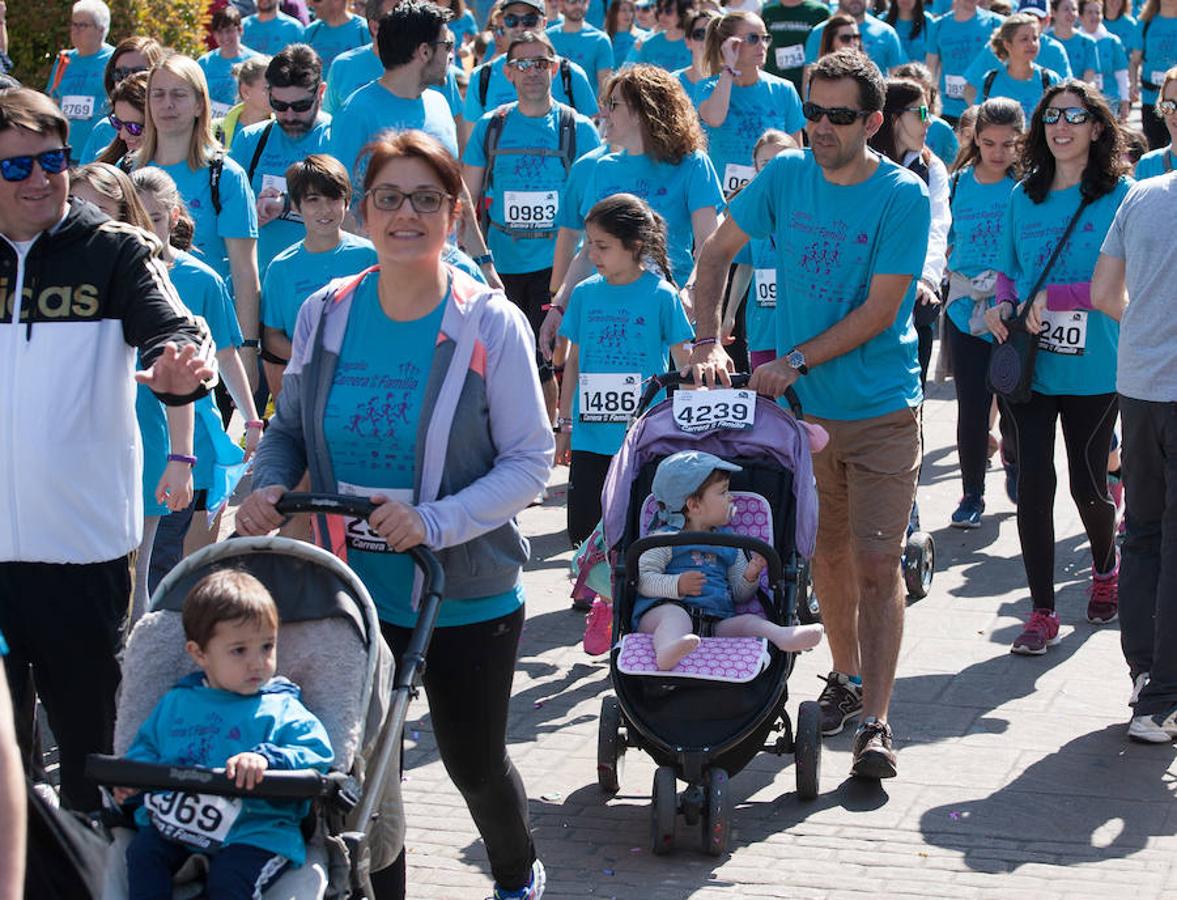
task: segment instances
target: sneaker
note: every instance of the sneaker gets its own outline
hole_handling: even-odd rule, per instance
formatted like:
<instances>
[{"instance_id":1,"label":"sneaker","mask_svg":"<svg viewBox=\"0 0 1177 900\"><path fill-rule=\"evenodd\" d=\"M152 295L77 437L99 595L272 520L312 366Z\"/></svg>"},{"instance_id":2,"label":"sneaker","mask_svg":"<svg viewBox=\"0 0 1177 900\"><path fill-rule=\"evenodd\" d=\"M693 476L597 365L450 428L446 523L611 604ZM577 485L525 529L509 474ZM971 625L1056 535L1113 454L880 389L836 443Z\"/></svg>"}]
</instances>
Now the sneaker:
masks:
<instances>
[{"instance_id":1,"label":"sneaker","mask_svg":"<svg viewBox=\"0 0 1177 900\"><path fill-rule=\"evenodd\" d=\"M897 773L896 756L892 748L892 733L888 724L873 717L867 717L856 731L852 748L853 758L851 774L856 777L876 780L895 777Z\"/></svg>"},{"instance_id":2,"label":"sneaker","mask_svg":"<svg viewBox=\"0 0 1177 900\"><path fill-rule=\"evenodd\" d=\"M599 656L609 652L612 642L612 610L611 605L598 598L593 601L592 606L586 618L586 627L583 640L584 651L591 656Z\"/></svg>"},{"instance_id":3,"label":"sneaker","mask_svg":"<svg viewBox=\"0 0 1177 900\"><path fill-rule=\"evenodd\" d=\"M823 736L831 736L840 733L848 721L858 715L862 709L862 686L852 682L848 675L831 671L827 677L819 679L826 683L818 698L822 713L821 728Z\"/></svg>"},{"instance_id":4,"label":"sneaker","mask_svg":"<svg viewBox=\"0 0 1177 900\"><path fill-rule=\"evenodd\" d=\"M967 495L962 498L958 507L951 517L951 527L965 529L974 529L980 527L982 514L985 508L984 499L971 495Z\"/></svg>"},{"instance_id":5,"label":"sneaker","mask_svg":"<svg viewBox=\"0 0 1177 900\"><path fill-rule=\"evenodd\" d=\"M1123 498L1124 488L1121 476L1109 473L1107 480L1109 494L1115 506L1117 517L1121 515L1123 507Z\"/></svg>"},{"instance_id":6,"label":"sneaker","mask_svg":"<svg viewBox=\"0 0 1177 900\"><path fill-rule=\"evenodd\" d=\"M1112 571L1104 575L1099 575L1092 571L1092 580L1089 590L1089 601L1087 609L1087 618L1090 623L1098 625L1107 624L1114 621L1118 616L1118 585L1119 559Z\"/></svg>"},{"instance_id":7,"label":"sneaker","mask_svg":"<svg viewBox=\"0 0 1177 900\"><path fill-rule=\"evenodd\" d=\"M1022 633L1012 644L1010 652L1026 655L1044 655L1047 648L1060 642L1058 614L1051 610L1040 608L1033 611Z\"/></svg>"},{"instance_id":8,"label":"sneaker","mask_svg":"<svg viewBox=\"0 0 1177 900\"><path fill-rule=\"evenodd\" d=\"M583 596L573 596L571 603L571 610L586 613L591 611L594 601L591 595L587 597Z\"/></svg>"},{"instance_id":9,"label":"sneaker","mask_svg":"<svg viewBox=\"0 0 1177 900\"><path fill-rule=\"evenodd\" d=\"M1137 741L1147 743L1170 743L1177 735L1177 706L1165 712L1152 715L1142 715L1133 717L1128 730L1129 737Z\"/></svg>"},{"instance_id":10,"label":"sneaker","mask_svg":"<svg viewBox=\"0 0 1177 900\"><path fill-rule=\"evenodd\" d=\"M532 865L531 874L527 885L519 889L509 890L499 887L496 883L491 900L538 900L542 897L546 883L546 873L541 861L537 859Z\"/></svg>"},{"instance_id":11,"label":"sneaker","mask_svg":"<svg viewBox=\"0 0 1177 900\"><path fill-rule=\"evenodd\" d=\"M1129 707L1135 707L1143 690L1148 683L1150 678L1150 674L1146 672L1137 675L1133 682L1133 686L1128 703Z\"/></svg>"}]
</instances>

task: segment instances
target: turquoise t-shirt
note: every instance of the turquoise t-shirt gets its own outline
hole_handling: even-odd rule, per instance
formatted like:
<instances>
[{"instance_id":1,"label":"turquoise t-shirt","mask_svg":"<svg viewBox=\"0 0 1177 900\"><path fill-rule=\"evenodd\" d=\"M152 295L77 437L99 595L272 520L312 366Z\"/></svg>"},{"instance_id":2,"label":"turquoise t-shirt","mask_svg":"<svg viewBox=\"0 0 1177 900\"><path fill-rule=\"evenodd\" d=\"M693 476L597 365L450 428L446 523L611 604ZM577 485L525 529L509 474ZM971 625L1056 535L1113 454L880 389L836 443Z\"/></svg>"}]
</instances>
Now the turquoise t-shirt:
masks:
<instances>
[{"instance_id":1,"label":"turquoise t-shirt","mask_svg":"<svg viewBox=\"0 0 1177 900\"><path fill-rule=\"evenodd\" d=\"M464 103L464 118L466 122L475 122L487 112L500 106L517 100L516 90L506 77L504 70L506 56L501 56L474 69L470 75ZM569 59L569 74L573 97L569 98L559 71L552 77L552 97L557 101L573 107L577 112L590 117L595 116L598 110L595 72L591 81L580 66ZM484 104L480 98L480 88L482 73L487 66L491 68Z\"/></svg>"},{"instance_id":2,"label":"turquoise t-shirt","mask_svg":"<svg viewBox=\"0 0 1177 900\"><path fill-rule=\"evenodd\" d=\"M1071 78L1073 74L1067 54L1062 45L1047 33L1040 36L1040 50L1034 65L1051 70L1061 79ZM998 60L991 47L987 45L978 53L964 75L967 82L979 88L987 72L996 69L1005 69L1005 64Z\"/></svg>"},{"instance_id":3,"label":"turquoise t-shirt","mask_svg":"<svg viewBox=\"0 0 1177 900\"><path fill-rule=\"evenodd\" d=\"M597 273L574 288L559 333L578 347L579 380L572 408L573 427L571 449L606 455L617 454L625 435L627 420L622 404L609 397L620 389L613 381L599 381L593 376L615 374L635 376L628 389L640 395L642 380L668 371L670 346L692 339L694 333L677 293L669 282L646 270L633 283L613 286ZM581 407L587 393L589 399L585 411ZM584 421L582 414L597 420Z\"/></svg>"},{"instance_id":4,"label":"turquoise t-shirt","mask_svg":"<svg viewBox=\"0 0 1177 900\"><path fill-rule=\"evenodd\" d=\"M108 114L110 109L104 81L104 71L115 48L104 42L97 52L88 56L81 56L75 48L67 51L67 63L58 87L53 88L62 60L60 56L53 63L45 91L58 105L69 122L69 144L79 152L85 147L91 130L96 122Z\"/></svg>"},{"instance_id":5,"label":"turquoise t-shirt","mask_svg":"<svg viewBox=\"0 0 1177 900\"><path fill-rule=\"evenodd\" d=\"M256 123L238 131L233 140L230 156L247 172L263 133L269 128L269 133L254 172L251 187L255 197L268 185L286 193L285 174L289 166L311 154L330 152L329 128L330 116L322 114L310 130L294 138L287 134L278 123L270 122ZM259 276L264 280L266 269L275 255L301 239L305 232L301 217L292 209L287 213L274 219L259 228L257 255Z\"/></svg>"},{"instance_id":6,"label":"turquoise t-shirt","mask_svg":"<svg viewBox=\"0 0 1177 900\"><path fill-rule=\"evenodd\" d=\"M729 213L738 226L752 238L775 238L777 250L777 351L779 356L830 328L866 301L874 275L891 274L913 277L893 324L868 342L815 368L795 385L804 409L816 416L838 420L867 419L919 404L921 397L916 333L912 321L916 281L922 272L931 215L927 188L919 177L882 157L873 175L857 185L832 185L809 152L790 150L776 157L730 202Z\"/></svg>"},{"instance_id":7,"label":"turquoise t-shirt","mask_svg":"<svg viewBox=\"0 0 1177 900\"><path fill-rule=\"evenodd\" d=\"M95 161L117 136L117 132L111 124L108 117L104 116L94 122L77 163L83 165Z\"/></svg>"},{"instance_id":8,"label":"turquoise t-shirt","mask_svg":"<svg viewBox=\"0 0 1177 900\"><path fill-rule=\"evenodd\" d=\"M205 166L193 171L185 161L162 167L173 179L193 218L195 225L193 245L200 253L203 261L229 283L231 276L225 242L226 238L257 238L258 232L255 199L243 169L231 157L224 157L219 186L221 212L217 216L212 203L209 167Z\"/></svg>"},{"instance_id":9,"label":"turquoise t-shirt","mask_svg":"<svg viewBox=\"0 0 1177 900\"><path fill-rule=\"evenodd\" d=\"M950 12L934 22L928 37L927 53L939 55L941 69L939 83L943 114L958 118L965 109L964 90L966 83L966 72L977 56L986 46L994 29L1001 23L1002 17L985 9L978 8L972 17L962 22L956 20Z\"/></svg>"},{"instance_id":10,"label":"turquoise t-shirt","mask_svg":"<svg viewBox=\"0 0 1177 900\"><path fill-rule=\"evenodd\" d=\"M477 35L479 30L473 14L468 8L460 18L450 21L447 26L455 41L455 51L462 46L468 35L471 39Z\"/></svg>"},{"instance_id":11,"label":"turquoise t-shirt","mask_svg":"<svg viewBox=\"0 0 1177 900\"><path fill-rule=\"evenodd\" d=\"M293 340L298 313L304 301L313 293L335 278L356 274L376 264L377 256L370 240L343 231L339 244L332 250L320 253L309 253L302 239L281 251L273 258L263 280L262 295L262 321L265 326L282 330L289 339Z\"/></svg>"},{"instance_id":12,"label":"turquoise t-shirt","mask_svg":"<svg viewBox=\"0 0 1177 900\"><path fill-rule=\"evenodd\" d=\"M273 56L290 44L299 43L303 40L304 27L299 20L284 13L279 10L274 18L268 21L262 21L256 13L243 19L243 41L245 45L264 55Z\"/></svg>"},{"instance_id":13,"label":"turquoise t-shirt","mask_svg":"<svg viewBox=\"0 0 1177 900\"><path fill-rule=\"evenodd\" d=\"M934 17L925 12L919 35L912 37L916 19L907 20L897 19L892 25L899 38L902 50L907 60L921 63L925 60L928 50L928 37Z\"/></svg>"},{"instance_id":14,"label":"turquoise t-shirt","mask_svg":"<svg viewBox=\"0 0 1177 900\"><path fill-rule=\"evenodd\" d=\"M142 480L143 510L145 516L157 516L168 515L170 511L167 506L156 502L154 497L156 488L167 466L167 456L171 451L165 411L163 405L151 390L143 385L138 385L136 391L135 409L142 447L143 457ZM140 358L139 367L143 366Z\"/></svg>"},{"instance_id":15,"label":"turquoise t-shirt","mask_svg":"<svg viewBox=\"0 0 1177 900\"><path fill-rule=\"evenodd\" d=\"M678 165L657 161L647 154L633 155L623 151L602 156L588 175L579 209L572 210L567 204L561 211L560 225L583 231L585 216L599 200L617 193L628 192L642 198L667 221L668 251L675 282L684 285L693 266L694 235L691 220L692 212L706 208L721 209L724 202L721 185L713 164L701 149L688 154Z\"/></svg>"},{"instance_id":16,"label":"turquoise t-shirt","mask_svg":"<svg viewBox=\"0 0 1177 900\"><path fill-rule=\"evenodd\" d=\"M1097 41L1098 57L1098 65L1096 77L1096 85L1113 108L1114 113L1118 112L1116 106L1122 100L1115 73L1129 68L1128 56L1120 39L1109 31Z\"/></svg>"},{"instance_id":17,"label":"turquoise t-shirt","mask_svg":"<svg viewBox=\"0 0 1177 900\"><path fill-rule=\"evenodd\" d=\"M1052 85L1057 84L1061 79L1055 71L1032 64L1031 76L1027 80L1014 79L1009 75L1005 65L999 63L996 69L996 74L988 94L988 98L1003 97L1015 99L1022 107L1028 124L1045 91L1043 77L1045 72L1047 84ZM987 74L982 72L978 79L969 83L977 90L977 103L982 102L984 82Z\"/></svg>"},{"instance_id":18,"label":"turquoise t-shirt","mask_svg":"<svg viewBox=\"0 0 1177 900\"><path fill-rule=\"evenodd\" d=\"M1143 82L1147 81L1159 87L1163 84L1165 71L1177 64L1177 16L1165 17L1158 11L1148 23L1142 22L1141 27L1144 55L1140 74L1142 93L1141 99L1143 104L1155 105L1158 97L1158 91L1144 87Z\"/></svg>"},{"instance_id":19,"label":"turquoise t-shirt","mask_svg":"<svg viewBox=\"0 0 1177 900\"><path fill-rule=\"evenodd\" d=\"M491 225L486 238L498 271L509 274L537 272L552 266L559 208L562 204L567 171L559 154L559 109L555 104L542 118L522 115L516 104L510 104L498 143L492 188ZM485 167L487 163L485 148L487 128L498 113L492 110L476 123L462 161L468 166ZM578 155L595 149L601 142L596 128L587 117L576 114L576 151ZM552 155L541 155L543 150L550 151ZM544 233L548 237L530 237Z\"/></svg>"},{"instance_id":20,"label":"turquoise t-shirt","mask_svg":"<svg viewBox=\"0 0 1177 900\"><path fill-rule=\"evenodd\" d=\"M586 11L585 20L586 24L590 25L599 30L604 31L608 5L608 0L588 0Z\"/></svg>"},{"instance_id":21,"label":"turquoise t-shirt","mask_svg":"<svg viewBox=\"0 0 1177 900\"><path fill-rule=\"evenodd\" d=\"M933 115L930 121L926 139L927 145L947 167L951 167L959 151L959 141L952 126L942 119Z\"/></svg>"},{"instance_id":22,"label":"turquoise t-shirt","mask_svg":"<svg viewBox=\"0 0 1177 900\"><path fill-rule=\"evenodd\" d=\"M755 174L753 152L756 143L767 128L776 128L791 133L800 131L805 125L799 95L790 81L761 71L756 83L746 87L733 84L726 118L722 126L716 128L702 122L708 141L708 154L720 178L725 194L729 194L747 182ZM696 108L713 95L720 77L714 76L698 83L693 97Z\"/></svg>"},{"instance_id":23,"label":"turquoise t-shirt","mask_svg":"<svg viewBox=\"0 0 1177 900\"><path fill-rule=\"evenodd\" d=\"M381 77L384 72L383 66L374 50L372 43L342 53L332 65L322 106L324 112L334 114L354 92ZM443 85L431 85L427 90L441 93L446 99L455 118L462 112L461 96L456 80L456 69L450 65Z\"/></svg>"},{"instance_id":24,"label":"turquoise t-shirt","mask_svg":"<svg viewBox=\"0 0 1177 900\"><path fill-rule=\"evenodd\" d=\"M233 67L246 60L258 55L256 51L246 46L241 46L239 55L231 59L226 59L218 49L207 52L197 60L205 75L208 85L214 118L223 117L238 101L238 83L231 71Z\"/></svg>"},{"instance_id":25,"label":"turquoise t-shirt","mask_svg":"<svg viewBox=\"0 0 1177 900\"><path fill-rule=\"evenodd\" d=\"M338 26L330 26L322 20L314 21L304 29L302 41L310 45L322 59L323 75L328 76L334 59L345 51L371 43L371 36L366 19L349 13L349 20Z\"/></svg>"},{"instance_id":26,"label":"turquoise t-shirt","mask_svg":"<svg viewBox=\"0 0 1177 900\"><path fill-rule=\"evenodd\" d=\"M613 49L613 68L617 69L622 67L625 63L636 42L649 40L650 33L636 27L631 31L617 31L610 37Z\"/></svg>"},{"instance_id":27,"label":"turquoise t-shirt","mask_svg":"<svg viewBox=\"0 0 1177 900\"><path fill-rule=\"evenodd\" d=\"M690 68L688 67L672 72L682 87L684 92L693 105L697 107L699 98L696 95L696 91L710 80L706 78L702 78L699 82L691 83L689 76Z\"/></svg>"},{"instance_id":28,"label":"turquoise t-shirt","mask_svg":"<svg viewBox=\"0 0 1177 900\"><path fill-rule=\"evenodd\" d=\"M1167 174L1177 168L1177 153L1171 145L1151 151L1143 155L1136 165L1134 175L1137 180L1141 180Z\"/></svg>"},{"instance_id":29,"label":"turquoise t-shirt","mask_svg":"<svg viewBox=\"0 0 1177 900\"><path fill-rule=\"evenodd\" d=\"M573 32L564 32L562 25L553 25L546 30L546 34L560 56L570 59L582 68L591 81L595 83L599 69L610 70L614 69L613 45L608 36L601 30L586 24L581 30Z\"/></svg>"},{"instance_id":30,"label":"turquoise t-shirt","mask_svg":"<svg viewBox=\"0 0 1177 900\"><path fill-rule=\"evenodd\" d=\"M225 281L211 268L185 251L175 250L170 275L173 284L186 307L196 315L203 317L218 351L241 345L243 340L236 314ZM226 434L213 398L210 393L195 402L194 454L199 462L192 468L194 490L208 490L213 484L216 465L234 465L242 460L243 452Z\"/></svg>"},{"instance_id":31,"label":"turquoise t-shirt","mask_svg":"<svg viewBox=\"0 0 1177 900\"><path fill-rule=\"evenodd\" d=\"M1108 31L1120 38L1126 52L1130 53L1142 49L1141 26L1137 19L1128 13L1124 13L1116 19L1103 18L1103 24Z\"/></svg>"},{"instance_id":32,"label":"turquoise t-shirt","mask_svg":"<svg viewBox=\"0 0 1177 900\"><path fill-rule=\"evenodd\" d=\"M578 211L583 208L584 194L591 176L598 161L612 151L607 143L603 143L592 150L580 156L569 171L565 184L562 200L562 212L568 210L577 211L577 215L558 215L558 226L581 229L584 221L579 225L570 224L579 216Z\"/></svg>"},{"instance_id":33,"label":"turquoise t-shirt","mask_svg":"<svg viewBox=\"0 0 1177 900\"><path fill-rule=\"evenodd\" d=\"M907 61L897 32L888 24L871 16L867 16L859 25L864 51L876 64L885 77L892 67L893 69ZM822 34L827 22L816 24L808 36L805 45L805 60L807 65L815 63L819 55Z\"/></svg>"},{"instance_id":34,"label":"turquoise t-shirt","mask_svg":"<svg viewBox=\"0 0 1177 900\"><path fill-rule=\"evenodd\" d=\"M669 73L691 65L692 61L691 53L686 44L685 38L675 41L668 40L663 32L656 32L633 46L626 59L626 64L635 64L644 63L654 65L664 69Z\"/></svg>"},{"instance_id":35,"label":"turquoise t-shirt","mask_svg":"<svg viewBox=\"0 0 1177 900\"><path fill-rule=\"evenodd\" d=\"M427 385L448 297L427 315L413 321L395 322L382 312L377 291L378 277L371 275L356 288L333 384L327 398L323 427L334 475L342 492L369 496L378 492L407 503L413 503L418 432ZM372 593L381 620L409 628L417 619L410 600L414 571L410 557L390 552L381 539L363 521L347 523L347 562ZM518 586L496 596L443 603L438 624L444 627L494 619L512 612L524 602Z\"/></svg>"},{"instance_id":36,"label":"turquoise t-shirt","mask_svg":"<svg viewBox=\"0 0 1177 900\"><path fill-rule=\"evenodd\" d=\"M983 184L977 181L972 166L952 175L952 222L948 236L949 254L948 269L971 279L988 270L997 270L997 258L1002 245L1002 230L1015 181L1009 176L994 184ZM969 322L973 306L971 302L963 300L948 305L947 313L955 325L965 334L970 334ZM982 338L992 341L992 335L987 333Z\"/></svg>"},{"instance_id":37,"label":"turquoise t-shirt","mask_svg":"<svg viewBox=\"0 0 1177 900\"><path fill-rule=\"evenodd\" d=\"M753 276L744 306L747 347L750 352L776 350L776 286L777 270L775 243L771 236L766 239L752 239L742 248L735 258L734 263L752 266Z\"/></svg>"},{"instance_id":38,"label":"turquoise t-shirt","mask_svg":"<svg viewBox=\"0 0 1177 900\"><path fill-rule=\"evenodd\" d=\"M1089 69L1097 73L1101 70L1096 40L1079 30L1075 30L1070 39L1065 39L1052 29L1049 34L1056 41L1061 44L1066 52L1072 72L1079 78Z\"/></svg>"},{"instance_id":39,"label":"turquoise t-shirt","mask_svg":"<svg viewBox=\"0 0 1177 900\"><path fill-rule=\"evenodd\" d=\"M1031 389L1046 395L1089 395L1115 392L1119 323L1101 312L1092 310L1053 314L1051 333L1054 341L1040 340ZM1010 198L997 268L1014 281L1019 299L1032 299L1029 294L1081 200L1079 184L1067 189L1050 192L1042 203L1033 203L1022 188L1015 188ZM1133 182L1124 176L1113 191L1087 206L1045 281L1047 285L1090 282L1105 237L1121 201Z\"/></svg>"},{"instance_id":40,"label":"turquoise t-shirt","mask_svg":"<svg viewBox=\"0 0 1177 900\"><path fill-rule=\"evenodd\" d=\"M359 159L361 149L384 131L421 130L436 138L456 159L458 155L456 124L444 97L439 92L426 90L416 99L405 99L397 96L378 82L372 82L353 93L334 116L330 139L331 154L346 167L351 175L354 197L360 197L367 159Z\"/></svg>"}]
</instances>

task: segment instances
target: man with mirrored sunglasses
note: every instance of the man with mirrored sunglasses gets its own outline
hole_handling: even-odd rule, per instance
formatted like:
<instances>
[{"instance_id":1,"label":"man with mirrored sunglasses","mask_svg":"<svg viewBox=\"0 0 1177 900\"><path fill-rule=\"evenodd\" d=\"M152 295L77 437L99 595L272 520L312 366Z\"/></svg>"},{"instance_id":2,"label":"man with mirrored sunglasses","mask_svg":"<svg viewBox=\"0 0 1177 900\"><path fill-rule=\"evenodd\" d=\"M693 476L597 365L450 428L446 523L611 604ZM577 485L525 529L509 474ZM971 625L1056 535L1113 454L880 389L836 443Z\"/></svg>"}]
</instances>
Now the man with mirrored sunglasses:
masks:
<instances>
[{"instance_id":1,"label":"man with mirrored sunglasses","mask_svg":"<svg viewBox=\"0 0 1177 900\"><path fill-rule=\"evenodd\" d=\"M918 176L870 150L867 141L882 125L885 86L875 64L856 51L837 51L814 64L805 114L811 152L787 151L772 161L731 202L728 218L706 242L699 259L696 286L697 337L691 361L696 379L726 381L732 363L718 341L720 300L731 260L750 237L774 239L777 250L777 360L758 367L749 385L758 392L778 397L794 386L809 420L825 427L831 440L813 459L820 509L813 572L834 665L820 697L823 734L837 734L851 718L864 716L853 742L852 775L870 779L893 777L898 770L887 718L903 629L904 600L899 571L920 463L919 411L922 400L916 335L912 322L916 282L924 266L931 215L927 188Z\"/></svg>"},{"instance_id":2,"label":"man with mirrored sunglasses","mask_svg":"<svg viewBox=\"0 0 1177 900\"><path fill-rule=\"evenodd\" d=\"M140 544L143 517L140 437L135 415L136 379L169 405L183 405L205 394L216 374L208 330L184 308L144 233L109 220L91 204L68 200L68 120L46 95L22 88L0 92L0 355L7 372L0 382L0 446L5 447L0 485L0 627L10 649L4 661L17 710L29 711L16 724L26 764L37 750L32 735L32 680L59 744L62 805L85 812L99 808L98 790L83 777L86 754L111 750L122 635L130 600L129 553ZM137 351L145 370L135 374Z\"/></svg>"}]
</instances>

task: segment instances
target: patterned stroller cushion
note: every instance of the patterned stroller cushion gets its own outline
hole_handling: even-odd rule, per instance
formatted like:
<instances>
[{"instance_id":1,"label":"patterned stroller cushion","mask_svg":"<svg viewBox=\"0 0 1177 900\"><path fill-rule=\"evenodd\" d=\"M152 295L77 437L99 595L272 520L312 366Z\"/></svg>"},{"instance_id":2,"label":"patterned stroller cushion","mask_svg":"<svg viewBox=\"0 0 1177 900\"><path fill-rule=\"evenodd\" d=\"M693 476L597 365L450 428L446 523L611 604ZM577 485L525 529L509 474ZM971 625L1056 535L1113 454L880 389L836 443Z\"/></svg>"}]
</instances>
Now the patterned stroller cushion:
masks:
<instances>
[{"instance_id":1,"label":"patterned stroller cushion","mask_svg":"<svg viewBox=\"0 0 1177 900\"><path fill-rule=\"evenodd\" d=\"M703 637L698 649L682 660L670 671L659 670L655 661L651 634L629 633L621 639L617 670L630 675L651 675L741 683L752 681L771 661L764 638L746 637ZM771 545L773 541L773 526L771 508L766 498L755 492L731 491L733 509L730 527L737 534L758 539ZM640 525L641 537L647 534L658 508L657 499L652 494L647 496L641 508ZM765 617L760 600L754 595L736 606L736 614L750 614ZM761 577L761 588L768 592L767 571Z\"/></svg>"}]
</instances>

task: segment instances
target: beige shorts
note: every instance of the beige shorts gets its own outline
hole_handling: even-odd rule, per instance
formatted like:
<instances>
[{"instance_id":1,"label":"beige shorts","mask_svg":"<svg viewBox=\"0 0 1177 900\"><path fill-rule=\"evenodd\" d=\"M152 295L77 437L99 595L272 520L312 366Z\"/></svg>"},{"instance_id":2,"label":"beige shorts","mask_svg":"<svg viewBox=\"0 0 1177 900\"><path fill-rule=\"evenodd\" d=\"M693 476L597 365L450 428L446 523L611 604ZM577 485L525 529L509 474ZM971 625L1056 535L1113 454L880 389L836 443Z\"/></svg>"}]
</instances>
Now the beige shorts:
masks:
<instances>
[{"instance_id":1,"label":"beige shorts","mask_svg":"<svg viewBox=\"0 0 1177 900\"><path fill-rule=\"evenodd\" d=\"M829 431L829 444L812 458L819 498L817 554L839 553L849 546L857 553L868 552L901 557L906 543L906 532L913 504L922 454L920 420L919 407L904 409L873 418L853 421L809 418Z\"/></svg>"}]
</instances>

